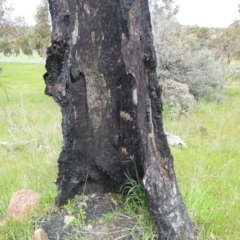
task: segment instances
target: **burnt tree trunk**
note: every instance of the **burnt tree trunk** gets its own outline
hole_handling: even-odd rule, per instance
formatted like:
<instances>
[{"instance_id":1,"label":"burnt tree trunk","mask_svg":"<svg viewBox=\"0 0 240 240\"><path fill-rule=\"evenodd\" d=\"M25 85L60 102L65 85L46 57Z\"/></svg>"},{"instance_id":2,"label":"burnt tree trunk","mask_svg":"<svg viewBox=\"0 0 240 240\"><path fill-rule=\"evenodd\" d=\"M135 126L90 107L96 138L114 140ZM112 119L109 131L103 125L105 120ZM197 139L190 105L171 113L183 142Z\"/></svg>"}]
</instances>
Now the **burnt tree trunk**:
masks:
<instances>
[{"instance_id":1,"label":"burnt tree trunk","mask_svg":"<svg viewBox=\"0 0 240 240\"><path fill-rule=\"evenodd\" d=\"M63 118L62 124L64 143L58 161L59 171L57 180L58 194L56 200L58 206L63 205L76 194L83 193L118 191L126 179L126 172L135 178L135 167L145 186L151 214L157 224L159 232L159 239L193 239L193 226L182 200L176 180L173 165L173 159L163 129L162 116L161 90L158 84L156 74L156 60L152 34L148 4L148 0L49 0L50 11L52 18L52 43L47 52L46 68L47 72L44 76L46 87L45 93L53 97L56 102L61 106Z\"/></svg>"}]
</instances>

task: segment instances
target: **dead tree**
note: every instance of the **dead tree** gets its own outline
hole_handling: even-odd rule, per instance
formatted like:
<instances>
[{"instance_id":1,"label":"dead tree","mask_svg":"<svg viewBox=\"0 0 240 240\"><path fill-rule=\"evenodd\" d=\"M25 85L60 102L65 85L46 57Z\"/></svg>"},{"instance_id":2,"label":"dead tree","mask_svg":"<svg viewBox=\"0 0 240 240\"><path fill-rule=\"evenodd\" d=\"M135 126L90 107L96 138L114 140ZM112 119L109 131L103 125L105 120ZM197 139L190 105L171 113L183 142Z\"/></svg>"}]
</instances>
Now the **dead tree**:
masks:
<instances>
[{"instance_id":1,"label":"dead tree","mask_svg":"<svg viewBox=\"0 0 240 240\"><path fill-rule=\"evenodd\" d=\"M148 0L49 0L50 11L52 18L52 42L47 52L46 68L47 72L44 76L46 85L45 94L52 96L61 107L63 117L62 126L64 144L58 160L59 171L57 181L58 194L56 200L58 206L63 205L76 194L83 193L118 191L126 179L126 172L135 178L135 167L142 179L146 190L150 212L158 227L159 233L159 239L193 239L193 226L182 200L176 180L173 165L173 159L163 129L162 116L161 90L158 84L156 74L156 60L151 27Z\"/></svg>"}]
</instances>

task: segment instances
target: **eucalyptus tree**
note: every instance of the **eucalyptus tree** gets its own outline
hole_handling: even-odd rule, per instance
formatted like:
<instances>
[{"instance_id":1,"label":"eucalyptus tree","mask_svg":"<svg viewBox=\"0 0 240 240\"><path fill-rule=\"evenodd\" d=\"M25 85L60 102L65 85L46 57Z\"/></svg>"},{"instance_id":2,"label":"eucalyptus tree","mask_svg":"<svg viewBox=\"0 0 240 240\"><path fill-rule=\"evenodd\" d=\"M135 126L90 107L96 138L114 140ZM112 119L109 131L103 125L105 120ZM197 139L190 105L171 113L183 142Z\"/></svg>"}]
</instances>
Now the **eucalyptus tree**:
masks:
<instances>
[{"instance_id":1,"label":"eucalyptus tree","mask_svg":"<svg viewBox=\"0 0 240 240\"><path fill-rule=\"evenodd\" d=\"M47 0L42 0L40 4L38 6L36 10L35 17L36 23L33 28L31 40L31 43L34 49L37 50L39 55L44 57L46 54L46 50L47 48L50 44L50 29L51 27L50 18Z\"/></svg>"},{"instance_id":2,"label":"eucalyptus tree","mask_svg":"<svg viewBox=\"0 0 240 240\"><path fill-rule=\"evenodd\" d=\"M13 11L13 5L9 4L7 0L0 0L0 51L4 53L5 56L9 56L12 54L19 54L20 50L19 46L16 45L16 39L20 36L25 33L27 26L23 17L18 16L14 16Z\"/></svg>"},{"instance_id":3,"label":"eucalyptus tree","mask_svg":"<svg viewBox=\"0 0 240 240\"><path fill-rule=\"evenodd\" d=\"M62 114L63 146L58 161L59 172L56 182L58 191L56 202L58 206L63 205L76 194L103 193L111 191L118 191L126 179L126 174L130 174L131 178L137 178L136 169L145 187L149 206L149 210L158 227L159 239L194 239L193 225L184 205L177 183L174 170L172 157L163 128L162 115L161 89L158 84L156 72L156 59L152 36L150 16L147 0L127 0L107 1L85 0L49 0L52 22L51 45L48 49L47 54L46 66L47 72L44 76L46 86L45 93L53 98L61 107Z\"/></svg>"},{"instance_id":4,"label":"eucalyptus tree","mask_svg":"<svg viewBox=\"0 0 240 240\"><path fill-rule=\"evenodd\" d=\"M198 28L191 28L183 26L177 22L176 17L178 7L174 5L174 1L170 0L161 1L162 5L154 5L151 18L152 22L155 48L156 48L158 66L157 64L157 73L159 78L166 83L169 80L179 82L188 85L190 94L192 94L197 99L208 96L215 92L216 88L221 84L219 72L213 59L212 52L207 47L207 40L209 33L207 29L203 28L199 30Z\"/></svg>"}]
</instances>

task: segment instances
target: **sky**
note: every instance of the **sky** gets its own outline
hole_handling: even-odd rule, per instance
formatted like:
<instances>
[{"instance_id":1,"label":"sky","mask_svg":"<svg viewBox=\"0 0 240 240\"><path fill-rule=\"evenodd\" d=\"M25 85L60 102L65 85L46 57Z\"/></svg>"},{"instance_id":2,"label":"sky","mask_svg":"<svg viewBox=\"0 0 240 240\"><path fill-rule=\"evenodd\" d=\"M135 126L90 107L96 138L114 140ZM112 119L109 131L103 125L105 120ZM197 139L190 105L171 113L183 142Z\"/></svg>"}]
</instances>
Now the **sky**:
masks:
<instances>
[{"instance_id":1,"label":"sky","mask_svg":"<svg viewBox=\"0 0 240 240\"><path fill-rule=\"evenodd\" d=\"M240 15L238 12L238 4L240 4L240 0L175 0L175 3L180 6L179 11L177 16L177 20L184 25L197 25L207 27L227 27L237 19L240 19Z\"/></svg>"},{"instance_id":2,"label":"sky","mask_svg":"<svg viewBox=\"0 0 240 240\"><path fill-rule=\"evenodd\" d=\"M196 25L208 27L226 27L228 26L237 19L240 19L240 15L238 13L238 4L240 4L240 0L175 0L175 3L180 6L179 12L177 16L177 20L184 25ZM33 25L35 23L34 16L35 11L41 0L7 0L12 3L15 9L15 12L17 15L24 16L26 21L29 25Z\"/></svg>"},{"instance_id":3,"label":"sky","mask_svg":"<svg viewBox=\"0 0 240 240\"><path fill-rule=\"evenodd\" d=\"M14 8L14 14L19 16L23 16L28 25L34 25L35 23L34 14L38 5L41 3L41 0L7 0L7 2L12 3L12 5Z\"/></svg>"}]
</instances>

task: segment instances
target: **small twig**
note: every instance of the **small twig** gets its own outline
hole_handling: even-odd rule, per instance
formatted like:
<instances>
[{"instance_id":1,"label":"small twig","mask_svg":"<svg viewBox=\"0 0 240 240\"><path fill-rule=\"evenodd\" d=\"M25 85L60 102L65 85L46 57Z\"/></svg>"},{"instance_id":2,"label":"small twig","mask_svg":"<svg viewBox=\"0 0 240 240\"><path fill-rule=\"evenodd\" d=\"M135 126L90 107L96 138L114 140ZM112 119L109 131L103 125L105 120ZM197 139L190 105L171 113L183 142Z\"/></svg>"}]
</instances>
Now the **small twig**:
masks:
<instances>
[{"instance_id":1,"label":"small twig","mask_svg":"<svg viewBox=\"0 0 240 240\"><path fill-rule=\"evenodd\" d=\"M127 236L129 236L129 234L128 234L121 236L117 238L114 238L114 240L118 240L123 238ZM132 233L136 227L136 225L131 229L130 233Z\"/></svg>"},{"instance_id":2,"label":"small twig","mask_svg":"<svg viewBox=\"0 0 240 240\"><path fill-rule=\"evenodd\" d=\"M22 92L20 96L21 96L21 109L22 111L25 124L27 124L26 116L25 113L24 108L23 101Z\"/></svg>"},{"instance_id":3,"label":"small twig","mask_svg":"<svg viewBox=\"0 0 240 240\"><path fill-rule=\"evenodd\" d=\"M93 233L99 235L110 235L120 233L124 231L130 231L133 229L129 228L125 228L127 229L123 229L119 231L107 232L102 232L88 231L83 231L85 230L81 231L81 233L85 233L85 234L89 233Z\"/></svg>"},{"instance_id":4,"label":"small twig","mask_svg":"<svg viewBox=\"0 0 240 240\"><path fill-rule=\"evenodd\" d=\"M119 216L120 216L119 219L121 216L125 219L127 218L130 219L135 219L133 217L120 213Z\"/></svg>"},{"instance_id":5,"label":"small twig","mask_svg":"<svg viewBox=\"0 0 240 240\"><path fill-rule=\"evenodd\" d=\"M8 112L7 111L6 115L9 121L9 123L11 127L11 129L15 130L16 128L15 124L12 122L11 114Z\"/></svg>"},{"instance_id":6,"label":"small twig","mask_svg":"<svg viewBox=\"0 0 240 240\"><path fill-rule=\"evenodd\" d=\"M225 78L225 82L230 78L236 74L237 73L232 73L231 75ZM230 86L234 79L232 78L230 82L225 86L224 85L225 88Z\"/></svg>"},{"instance_id":7,"label":"small twig","mask_svg":"<svg viewBox=\"0 0 240 240\"><path fill-rule=\"evenodd\" d=\"M225 78L225 80L227 80L236 74L237 73L232 73L232 74Z\"/></svg>"},{"instance_id":8,"label":"small twig","mask_svg":"<svg viewBox=\"0 0 240 240\"><path fill-rule=\"evenodd\" d=\"M130 235L128 234L121 236L117 238L112 239L114 240L118 240L128 236Z\"/></svg>"},{"instance_id":9,"label":"small twig","mask_svg":"<svg viewBox=\"0 0 240 240\"><path fill-rule=\"evenodd\" d=\"M30 129L29 125L27 121L27 118L26 118L24 106L22 92L21 95L21 108L24 120L24 121L26 128L25 126L24 130L29 131Z\"/></svg>"},{"instance_id":10,"label":"small twig","mask_svg":"<svg viewBox=\"0 0 240 240\"><path fill-rule=\"evenodd\" d=\"M6 89L3 90L5 90L5 94L8 102L9 102L9 99Z\"/></svg>"}]
</instances>

